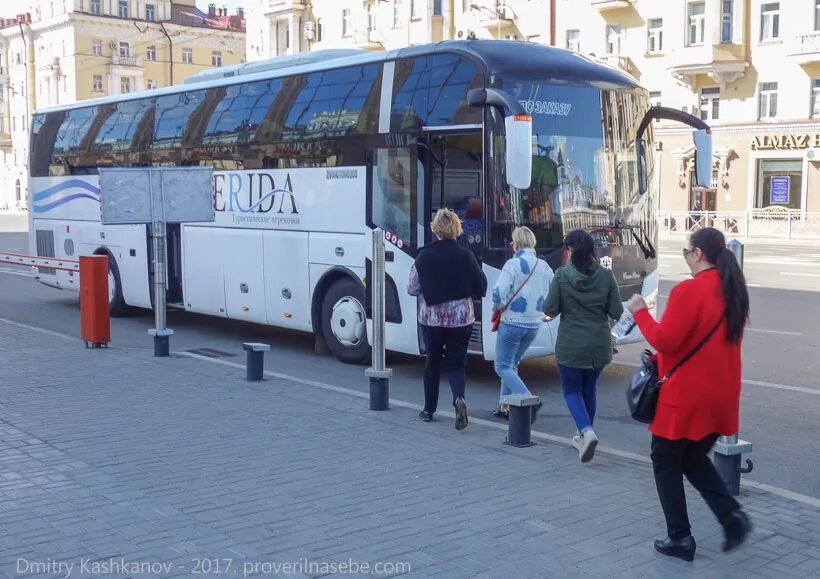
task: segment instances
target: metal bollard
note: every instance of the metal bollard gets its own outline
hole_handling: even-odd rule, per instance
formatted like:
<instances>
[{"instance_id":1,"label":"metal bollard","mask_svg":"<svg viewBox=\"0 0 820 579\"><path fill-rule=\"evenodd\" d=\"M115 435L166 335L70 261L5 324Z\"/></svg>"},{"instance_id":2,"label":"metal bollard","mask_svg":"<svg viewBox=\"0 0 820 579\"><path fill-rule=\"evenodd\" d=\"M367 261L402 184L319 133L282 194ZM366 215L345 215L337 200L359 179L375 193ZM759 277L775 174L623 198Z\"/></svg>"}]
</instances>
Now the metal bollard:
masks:
<instances>
[{"instance_id":1,"label":"metal bollard","mask_svg":"<svg viewBox=\"0 0 820 579\"><path fill-rule=\"evenodd\" d=\"M746 468L741 468L742 454L751 453L753 448L752 443L747 441L739 440L738 434L728 436L721 436L714 448L714 460L715 466L731 494L736 497L740 492L740 475L750 473L753 468L752 460L746 459ZM728 242L727 247L734 255L741 269L743 269L744 261L744 245L736 239Z\"/></svg>"},{"instance_id":2,"label":"metal bollard","mask_svg":"<svg viewBox=\"0 0 820 579\"><path fill-rule=\"evenodd\" d=\"M532 395L519 394L504 395L499 402L508 406L508 434L505 444L517 447L528 447L534 444L531 439L532 412L534 407L540 403L540 397Z\"/></svg>"},{"instance_id":3,"label":"metal bollard","mask_svg":"<svg viewBox=\"0 0 820 579\"><path fill-rule=\"evenodd\" d=\"M247 352L246 361L246 381L253 382L263 381L264 377L264 353L270 350L270 345L259 343L243 343L243 349Z\"/></svg>"},{"instance_id":4,"label":"metal bollard","mask_svg":"<svg viewBox=\"0 0 820 579\"><path fill-rule=\"evenodd\" d=\"M392 370L385 367L385 326L386 322L385 297L385 242L383 230L378 228L373 231L372 238L372 247L373 261L371 281L372 292L372 366L364 373L370 380L370 410L377 411L384 411L389 409L389 379L392 375Z\"/></svg>"}]
</instances>

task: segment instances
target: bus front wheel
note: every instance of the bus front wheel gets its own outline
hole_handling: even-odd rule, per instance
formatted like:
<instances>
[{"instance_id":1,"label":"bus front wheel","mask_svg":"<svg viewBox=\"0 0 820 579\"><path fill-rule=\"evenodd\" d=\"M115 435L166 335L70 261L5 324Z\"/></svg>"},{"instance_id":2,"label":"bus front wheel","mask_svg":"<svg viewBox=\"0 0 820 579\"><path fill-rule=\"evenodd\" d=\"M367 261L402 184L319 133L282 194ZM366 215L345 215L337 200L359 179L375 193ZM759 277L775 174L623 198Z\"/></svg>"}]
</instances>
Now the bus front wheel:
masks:
<instances>
[{"instance_id":1,"label":"bus front wheel","mask_svg":"<svg viewBox=\"0 0 820 579\"><path fill-rule=\"evenodd\" d=\"M109 312L111 317L122 317L128 314L128 307L125 303L123 298L121 280L117 264L114 258L108 255L108 282L109 304Z\"/></svg>"},{"instance_id":2,"label":"bus front wheel","mask_svg":"<svg viewBox=\"0 0 820 579\"><path fill-rule=\"evenodd\" d=\"M344 362L354 364L367 364L370 360L371 352L367 337L364 288L349 277L334 283L325 295L322 304L322 333L330 351L338 358Z\"/></svg>"}]
</instances>

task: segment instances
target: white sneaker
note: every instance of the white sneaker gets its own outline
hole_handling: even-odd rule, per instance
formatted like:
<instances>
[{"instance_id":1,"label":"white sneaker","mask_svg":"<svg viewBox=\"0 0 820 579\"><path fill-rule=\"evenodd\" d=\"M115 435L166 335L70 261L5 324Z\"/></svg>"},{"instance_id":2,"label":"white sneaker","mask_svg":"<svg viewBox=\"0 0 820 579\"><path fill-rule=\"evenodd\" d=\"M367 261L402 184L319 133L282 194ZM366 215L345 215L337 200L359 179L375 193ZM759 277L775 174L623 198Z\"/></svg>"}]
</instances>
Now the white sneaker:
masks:
<instances>
[{"instance_id":1,"label":"white sneaker","mask_svg":"<svg viewBox=\"0 0 820 579\"><path fill-rule=\"evenodd\" d=\"M575 449L579 451L581 447L583 442L583 437L579 434L575 434L572 438L572 444Z\"/></svg>"},{"instance_id":2,"label":"white sneaker","mask_svg":"<svg viewBox=\"0 0 820 579\"><path fill-rule=\"evenodd\" d=\"M592 429L588 429L581 435L581 445L579 449L579 458L582 463L589 462L593 457L598 443L598 439L595 433Z\"/></svg>"}]
</instances>

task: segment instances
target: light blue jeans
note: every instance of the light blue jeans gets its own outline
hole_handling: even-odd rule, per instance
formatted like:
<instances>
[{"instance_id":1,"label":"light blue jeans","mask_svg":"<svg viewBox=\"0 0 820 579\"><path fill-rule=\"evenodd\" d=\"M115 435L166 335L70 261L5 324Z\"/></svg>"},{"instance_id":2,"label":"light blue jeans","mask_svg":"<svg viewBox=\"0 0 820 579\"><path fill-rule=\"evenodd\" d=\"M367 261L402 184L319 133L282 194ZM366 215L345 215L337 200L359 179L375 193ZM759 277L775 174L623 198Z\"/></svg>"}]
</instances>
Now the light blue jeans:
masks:
<instances>
[{"instance_id":1,"label":"light blue jeans","mask_svg":"<svg viewBox=\"0 0 820 579\"><path fill-rule=\"evenodd\" d=\"M494 368L501 380L501 396L509 394L526 394L530 393L518 374L518 366L523 356L535 339L538 333L538 328L524 328L500 322L499 326L496 344L496 354Z\"/></svg>"}]
</instances>

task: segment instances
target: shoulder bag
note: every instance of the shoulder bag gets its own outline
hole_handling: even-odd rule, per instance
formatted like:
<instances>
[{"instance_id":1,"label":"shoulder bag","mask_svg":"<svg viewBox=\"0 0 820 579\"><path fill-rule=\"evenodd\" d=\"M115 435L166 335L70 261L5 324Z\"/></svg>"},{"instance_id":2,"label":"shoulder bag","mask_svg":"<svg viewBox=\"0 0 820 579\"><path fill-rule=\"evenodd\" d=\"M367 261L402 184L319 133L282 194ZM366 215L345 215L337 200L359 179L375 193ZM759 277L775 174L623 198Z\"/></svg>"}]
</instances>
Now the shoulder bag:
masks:
<instances>
[{"instance_id":1,"label":"shoulder bag","mask_svg":"<svg viewBox=\"0 0 820 579\"><path fill-rule=\"evenodd\" d=\"M639 422L649 424L654 420L657 405L662 384L668 380L672 375L676 371L704 346L722 324L723 317L722 315L716 326L685 356L672 368L668 371L663 378L659 378L656 356L649 350L644 350L641 355L641 365L632 377L626 393L627 401L632 418Z\"/></svg>"},{"instance_id":2,"label":"shoulder bag","mask_svg":"<svg viewBox=\"0 0 820 579\"><path fill-rule=\"evenodd\" d=\"M497 332L501 319L503 313L509 306L521 290L528 282L539 265L539 261L537 257L534 265L530 273L524 281L513 294L501 310L494 310L491 319L491 332Z\"/></svg>"}]
</instances>

